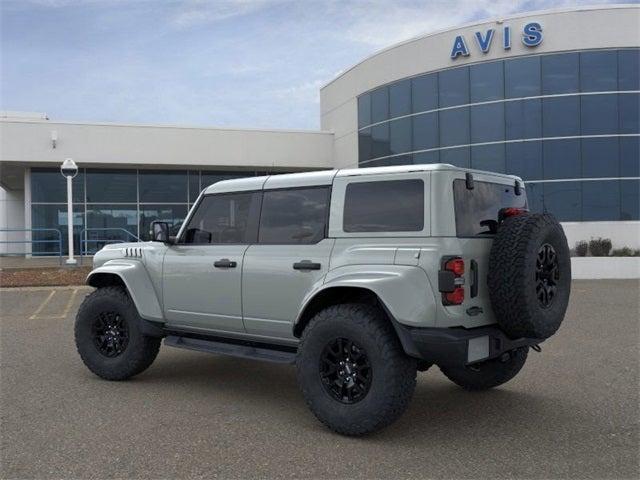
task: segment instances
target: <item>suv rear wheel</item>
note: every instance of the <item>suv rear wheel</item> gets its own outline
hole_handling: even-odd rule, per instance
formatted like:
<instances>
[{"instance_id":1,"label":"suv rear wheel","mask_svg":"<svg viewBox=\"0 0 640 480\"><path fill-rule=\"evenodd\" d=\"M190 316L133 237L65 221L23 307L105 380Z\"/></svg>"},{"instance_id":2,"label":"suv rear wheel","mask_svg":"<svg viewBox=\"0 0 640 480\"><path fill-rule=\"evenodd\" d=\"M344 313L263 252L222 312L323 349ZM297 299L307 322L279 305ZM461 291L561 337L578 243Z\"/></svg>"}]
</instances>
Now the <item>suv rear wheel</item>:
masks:
<instances>
[{"instance_id":1,"label":"suv rear wheel","mask_svg":"<svg viewBox=\"0 0 640 480\"><path fill-rule=\"evenodd\" d=\"M347 435L363 435L380 429L392 423L406 410L415 388L417 367L416 360L406 355L384 312L377 308L366 304L342 304L329 307L316 314L304 331L299 346L296 360L298 381L307 404L319 420L336 432Z\"/></svg>"},{"instance_id":2,"label":"suv rear wheel","mask_svg":"<svg viewBox=\"0 0 640 480\"><path fill-rule=\"evenodd\" d=\"M95 374L107 380L125 380L146 370L154 361L159 351L161 339L143 335L140 329L140 317L134 304L125 289L117 286L101 287L93 292L83 301L76 316L75 329L76 348L86 366Z\"/></svg>"}]
</instances>

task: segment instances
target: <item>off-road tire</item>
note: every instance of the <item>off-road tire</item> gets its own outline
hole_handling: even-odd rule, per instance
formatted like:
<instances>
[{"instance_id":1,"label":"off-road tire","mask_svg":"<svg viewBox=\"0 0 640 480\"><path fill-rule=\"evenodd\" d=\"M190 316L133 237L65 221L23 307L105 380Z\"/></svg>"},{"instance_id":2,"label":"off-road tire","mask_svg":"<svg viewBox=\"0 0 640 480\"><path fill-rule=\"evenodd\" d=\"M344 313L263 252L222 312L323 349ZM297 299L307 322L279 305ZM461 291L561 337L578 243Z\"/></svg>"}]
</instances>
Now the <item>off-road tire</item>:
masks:
<instances>
[{"instance_id":1,"label":"off-road tire","mask_svg":"<svg viewBox=\"0 0 640 480\"><path fill-rule=\"evenodd\" d=\"M85 365L96 375L108 380L125 380L146 370L154 361L159 351L161 339L143 335L140 329L140 319L137 309L125 289L117 286L100 287L86 297L80 307L76 316L75 327L75 340L77 350ZM100 315L106 312L112 312L120 316L128 329L128 341L122 352L112 357L108 357L101 353L94 339L94 324Z\"/></svg>"},{"instance_id":2,"label":"off-road tire","mask_svg":"<svg viewBox=\"0 0 640 480\"><path fill-rule=\"evenodd\" d=\"M551 214L525 214L505 219L500 226L491 248L487 281L491 303L498 323L504 332L511 338L519 338L523 337L545 339L554 334L560 326L568 306L571 284L571 265L569 247L562 227ZM539 281L541 271L538 267L539 255L546 246L550 246L557 260L557 278L553 278L555 292L551 298L550 304L545 306L538 296L539 290L548 284L541 285Z\"/></svg>"},{"instance_id":3,"label":"off-road tire","mask_svg":"<svg viewBox=\"0 0 640 480\"><path fill-rule=\"evenodd\" d=\"M394 330L384 312L380 309L370 305L353 303L330 306L317 313L303 331L296 359L298 381L307 404L316 417L329 428L342 435L359 436L379 430L395 421L407 408L414 392L416 383L416 360L406 355ZM349 339L363 348L371 366L371 379L367 393L361 400L351 404L342 403L328 392L321 378L320 360L327 345L337 338Z\"/></svg>"},{"instance_id":4,"label":"off-road tire","mask_svg":"<svg viewBox=\"0 0 640 480\"><path fill-rule=\"evenodd\" d=\"M459 386L470 391L476 391L489 389L504 384L516 376L524 366L528 355L528 347L522 347L506 353L500 357L476 364L463 367L441 367L441 370L447 378Z\"/></svg>"}]
</instances>

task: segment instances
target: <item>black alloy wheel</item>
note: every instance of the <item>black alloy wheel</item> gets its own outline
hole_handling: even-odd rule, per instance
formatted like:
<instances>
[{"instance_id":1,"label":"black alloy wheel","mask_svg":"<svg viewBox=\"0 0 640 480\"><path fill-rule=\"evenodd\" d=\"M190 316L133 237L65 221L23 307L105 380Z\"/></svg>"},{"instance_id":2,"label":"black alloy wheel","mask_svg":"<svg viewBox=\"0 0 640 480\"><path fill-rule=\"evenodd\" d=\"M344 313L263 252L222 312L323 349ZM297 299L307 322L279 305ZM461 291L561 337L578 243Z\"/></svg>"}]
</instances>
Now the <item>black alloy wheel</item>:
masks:
<instances>
[{"instance_id":1,"label":"black alloy wheel","mask_svg":"<svg viewBox=\"0 0 640 480\"><path fill-rule=\"evenodd\" d=\"M92 331L95 346L101 355L109 358L113 358L122 354L125 350L129 341L129 329L127 323L121 315L115 312L101 312L94 321Z\"/></svg>"},{"instance_id":2,"label":"black alloy wheel","mask_svg":"<svg viewBox=\"0 0 640 480\"><path fill-rule=\"evenodd\" d=\"M546 243L540 247L537 256L535 276L536 274L536 294L540 305L544 308L550 307L555 297L559 278L558 258L555 249L550 244Z\"/></svg>"},{"instance_id":3,"label":"black alloy wheel","mask_svg":"<svg viewBox=\"0 0 640 480\"><path fill-rule=\"evenodd\" d=\"M358 402L366 396L370 388L372 380L372 368L366 352L361 346L346 338L335 338L325 346L320 359L320 377L325 390L335 399L344 404L353 404Z\"/></svg>"}]
</instances>

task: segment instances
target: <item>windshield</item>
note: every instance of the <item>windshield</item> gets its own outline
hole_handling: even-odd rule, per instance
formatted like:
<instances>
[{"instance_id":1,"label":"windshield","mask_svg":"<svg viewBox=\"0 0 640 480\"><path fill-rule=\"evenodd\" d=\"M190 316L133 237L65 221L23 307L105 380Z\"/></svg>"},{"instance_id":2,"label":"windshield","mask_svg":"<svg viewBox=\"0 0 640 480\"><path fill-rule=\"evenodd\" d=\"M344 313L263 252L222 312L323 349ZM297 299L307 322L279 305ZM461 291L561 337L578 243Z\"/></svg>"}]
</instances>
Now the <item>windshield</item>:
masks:
<instances>
[{"instance_id":1,"label":"windshield","mask_svg":"<svg viewBox=\"0 0 640 480\"><path fill-rule=\"evenodd\" d=\"M510 207L521 208L527 208L526 196L523 189L521 195L516 195L512 185L475 181L473 189L467 189L465 180L459 179L453 181L456 224L456 231L458 237L483 236L489 236L495 233L498 223L498 214L501 209Z\"/></svg>"}]
</instances>

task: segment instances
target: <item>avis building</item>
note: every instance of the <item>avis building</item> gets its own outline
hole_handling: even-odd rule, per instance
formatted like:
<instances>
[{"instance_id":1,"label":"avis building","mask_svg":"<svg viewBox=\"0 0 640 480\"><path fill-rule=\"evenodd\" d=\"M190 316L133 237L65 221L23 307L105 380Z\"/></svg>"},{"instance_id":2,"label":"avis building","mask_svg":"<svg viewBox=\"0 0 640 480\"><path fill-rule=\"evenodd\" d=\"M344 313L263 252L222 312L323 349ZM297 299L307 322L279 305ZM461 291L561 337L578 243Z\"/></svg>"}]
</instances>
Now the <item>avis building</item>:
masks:
<instances>
[{"instance_id":1,"label":"avis building","mask_svg":"<svg viewBox=\"0 0 640 480\"><path fill-rule=\"evenodd\" d=\"M81 168L74 182L74 220L78 241L84 228L101 236L116 241L129 235L146 240L150 221L161 219L179 225L202 188L220 179L251 175L321 169L431 163L442 163L519 175L525 180L531 210L552 212L562 221L571 243L597 236L611 237L615 246L640 247L640 7L631 5L530 13L422 36L385 49L355 65L321 88L321 131L274 131L64 122L6 114L2 121L0 150L2 198L0 229L62 229L67 229L65 186L57 167L65 157L72 157ZM41 254L51 250L53 244L25 244L25 253ZM1 235L26 235L26 239L45 238L50 233L35 231Z\"/></svg>"}]
</instances>

